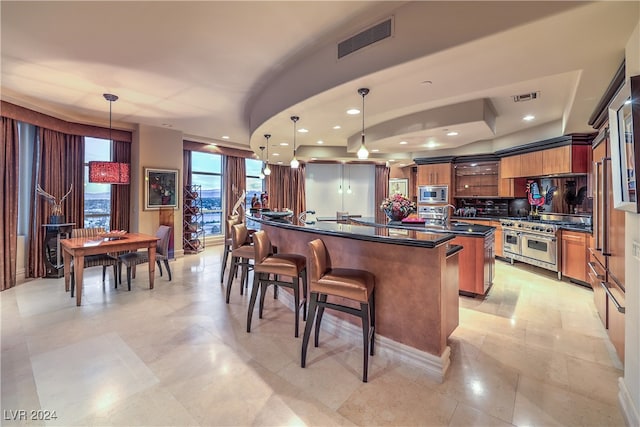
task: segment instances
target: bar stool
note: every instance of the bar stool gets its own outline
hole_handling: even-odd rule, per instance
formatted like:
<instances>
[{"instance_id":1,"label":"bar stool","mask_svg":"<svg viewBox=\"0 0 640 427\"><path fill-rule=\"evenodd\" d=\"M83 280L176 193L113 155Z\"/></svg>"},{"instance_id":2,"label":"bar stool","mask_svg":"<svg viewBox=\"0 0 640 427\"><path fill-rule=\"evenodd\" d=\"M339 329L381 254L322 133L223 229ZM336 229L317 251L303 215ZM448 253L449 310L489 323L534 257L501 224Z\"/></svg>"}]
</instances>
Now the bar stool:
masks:
<instances>
[{"instance_id":1,"label":"bar stool","mask_svg":"<svg viewBox=\"0 0 640 427\"><path fill-rule=\"evenodd\" d=\"M253 265L249 262L255 258L254 246L250 243L248 230L244 223L239 223L231 226L232 247L231 256L232 254L230 270L228 276L226 294L226 302L228 305L230 298L230 294L234 276L236 275L239 266L242 268L240 284L240 295L243 295L243 290L245 286L245 282L248 282L248 272L253 269Z\"/></svg>"},{"instance_id":2,"label":"bar stool","mask_svg":"<svg viewBox=\"0 0 640 427\"><path fill-rule=\"evenodd\" d=\"M310 320L306 322L302 345L301 360L301 367L305 368L308 343L312 327L315 319L315 333L314 346L318 348L320 326L325 307L361 317L362 322L363 341L364 347L363 382L368 382L368 356L374 354L375 316L375 277L372 273L363 270L346 268L332 268L330 259L324 242L318 238L308 243L310 251L310 301L309 310ZM328 296L345 298L360 303L360 310L352 307L326 301Z\"/></svg>"},{"instance_id":3,"label":"bar stool","mask_svg":"<svg viewBox=\"0 0 640 427\"><path fill-rule=\"evenodd\" d=\"M299 337L299 309L303 308L303 320L307 319L307 286L306 257L296 254L273 254L271 243L266 232L262 230L257 232L252 236L255 249L254 270L254 278L247 318L247 332L250 332L253 312L259 289L261 293L259 307L259 318L262 318L265 295L269 285L275 285L274 293L279 285L293 289L294 296L295 328L295 337ZM279 276L287 276L292 278L292 283L279 280ZM300 278L302 281L303 297L300 301L299 286ZM275 279L270 279L273 274Z\"/></svg>"},{"instance_id":4,"label":"bar stool","mask_svg":"<svg viewBox=\"0 0 640 427\"><path fill-rule=\"evenodd\" d=\"M239 215L229 215L225 223L225 240L223 257L221 270L220 283L223 283L224 275L228 259L229 253L231 252L232 246L231 227L236 224L240 223L240 219Z\"/></svg>"}]
</instances>

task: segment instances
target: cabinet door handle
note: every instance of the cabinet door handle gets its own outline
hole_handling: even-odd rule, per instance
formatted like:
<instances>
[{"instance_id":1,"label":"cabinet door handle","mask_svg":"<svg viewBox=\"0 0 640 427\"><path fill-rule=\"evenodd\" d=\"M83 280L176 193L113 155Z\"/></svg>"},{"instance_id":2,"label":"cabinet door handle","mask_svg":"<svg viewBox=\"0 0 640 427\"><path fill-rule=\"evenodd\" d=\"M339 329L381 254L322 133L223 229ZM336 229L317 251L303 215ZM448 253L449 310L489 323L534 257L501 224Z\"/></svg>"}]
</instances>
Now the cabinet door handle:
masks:
<instances>
[{"instance_id":1,"label":"cabinet door handle","mask_svg":"<svg viewBox=\"0 0 640 427\"><path fill-rule=\"evenodd\" d=\"M596 279L601 281L604 280L604 275L598 274L598 273L595 268L595 262L588 262L587 264L590 269L591 270L593 275Z\"/></svg>"},{"instance_id":2,"label":"cabinet door handle","mask_svg":"<svg viewBox=\"0 0 640 427\"><path fill-rule=\"evenodd\" d=\"M608 164L611 160L611 158L603 158L602 164L603 176L603 192L602 200L603 204L602 211L602 219L603 217L602 226L602 249L603 255L607 256L611 255L610 251L609 242L609 219L608 208L609 210L608 201L608 175L609 169Z\"/></svg>"},{"instance_id":3,"label":"cabinet door handle","mask_svg":"<svg viewBox=\"0 0 640 427\"><path fill-rule=\"evenodd\" d=\"M602 198L603 194L600 190L601 186L602 168L602 161L598 162L594 162L595 177L594 188L594 196L599 198L595 206L596 214L597 221L594 228L595 239L595 249L600 252L602 251L602 247L601 243L602 237L602 211L601 206L603 203Z\"/></svg>"},{"instance_id":4,"label":"cabinet door handle","mask_svg":"<svg viewBox=\"0 0 640 427\"><path fill-rule=\"evenodd\" d=\"M608 287L605 283L606 282L600 282L601 287L603 287L605 291L613 303L619 313L625 314L625 307L620 305L619 303Z\"/></svg>"}]
</instances>

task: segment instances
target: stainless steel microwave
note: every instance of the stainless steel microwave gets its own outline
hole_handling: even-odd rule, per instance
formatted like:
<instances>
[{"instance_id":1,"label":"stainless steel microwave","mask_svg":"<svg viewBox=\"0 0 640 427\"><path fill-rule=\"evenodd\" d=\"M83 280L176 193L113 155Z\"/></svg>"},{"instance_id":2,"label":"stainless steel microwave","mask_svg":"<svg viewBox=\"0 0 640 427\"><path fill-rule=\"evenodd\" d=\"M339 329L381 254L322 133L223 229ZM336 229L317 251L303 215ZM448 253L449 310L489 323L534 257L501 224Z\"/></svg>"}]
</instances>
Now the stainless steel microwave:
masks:
<instances>
[{"instance_id":1,"label":"stainless steel microwave","mask_svg":"<svg viewBox=\"0 0 640 427\"><path fill-rule=\"evenodd\" d=\"M448 204L448 185L429 185L427 186L418 186L418 204Z\"/></svg>"}]
</instances>

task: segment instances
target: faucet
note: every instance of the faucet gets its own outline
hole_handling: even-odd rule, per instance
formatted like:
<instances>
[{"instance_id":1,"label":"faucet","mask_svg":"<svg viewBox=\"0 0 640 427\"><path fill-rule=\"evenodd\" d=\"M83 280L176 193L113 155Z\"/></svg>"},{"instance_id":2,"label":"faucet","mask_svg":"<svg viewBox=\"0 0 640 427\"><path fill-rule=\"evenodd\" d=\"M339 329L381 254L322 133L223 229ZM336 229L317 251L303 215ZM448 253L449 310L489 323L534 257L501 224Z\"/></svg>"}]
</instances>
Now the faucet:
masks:
<instances>
[{"instance_id":1,"label":"faucet","mask_svg":"<svg viewBox=\"0 0 640 427\"><path fill-rule=\"evenodd\" d=\"M447 204L444 208L443 222L447 222L449 218L449 209L447 208L452 208L454 211L455 213L456 206L452 205L453 204Z\"/></svg>"}]
</instances>

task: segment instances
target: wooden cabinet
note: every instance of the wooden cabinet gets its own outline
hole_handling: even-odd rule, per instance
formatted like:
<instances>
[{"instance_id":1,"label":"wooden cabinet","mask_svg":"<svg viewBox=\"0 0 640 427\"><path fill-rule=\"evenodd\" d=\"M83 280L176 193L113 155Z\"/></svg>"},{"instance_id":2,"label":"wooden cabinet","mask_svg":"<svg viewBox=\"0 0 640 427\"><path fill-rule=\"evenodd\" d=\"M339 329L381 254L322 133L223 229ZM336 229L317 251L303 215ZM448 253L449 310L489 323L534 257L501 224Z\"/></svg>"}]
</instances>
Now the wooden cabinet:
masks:
<instances>
[{"instance_id":1,"label":"wooden cabinet","mask_svg":"<svg viewBox=\"0 0 640 427\"><path fill-rule=\"evenodd\" d=\"M499 180L498 178L499 168L499 162L495 161L489 162L470 162L460 163L455 165L455 197L497 197Z\"/></svg>"},{"instance_id":2,"label":"wooden cabinet","mask_svg":"<svg viewBox=\"0 0 640 427\"><path fill-rule=\"evenodd\" d=\"M526 178L514 177L514 170L512 164L515 161L511 160L505 161L508 159L518 158L518 174L519 172L519 156L513 156L501 159L499 171L499 178L498 197L505 197L522 198L526 197Z\"/></svg>"},{"instance_id":3,"label":"wooden cabinet","mask_svg":"<svg viewBox=\"0 0 640 427\"><path fill-rule=\"evenodd\" d=\"M473 237L460 235L451 241L452 244L462 245L464 249L460 253L459 290L461 294L484 295L492 284L495 272L494 246L495 240L495 236L492 232L489 236L481 237Z\"/></svg>"},{"instance_id":4,"label":"wooden cabinet","mask_svg":"<svg viewBox=\"0 0 640 427\"><path fill-rule=\"evenodd\" d=\"M500 168L501 178L513 178L521 176L520 161L520 155L512 155L514 156L505 157L501 159L500 164Z\"/></svg>"},{"instance_id":5,"label":"wooden cabinet","mask_svg":"<svg viewBox=\"0 0 640 427\"><path fill-rule=\"evenodd\" d=\"M591 160L591 148L587 145L567 145L542 151L543 156L542 161L543 170L542 171L543 175L562 174L588 173Z\"/></svg>"},{"instance_id":6,"label":"wooden cabinet","mask_svg":"<svg viewBox=\"0 0 640 427\"><path fill-rule=\"evenodd\" d=\"M591 286L594 294L594 302L599 316L603 324L606 328L608 322L607 303L607 295L603 286L606 275L606 269L597 259L594 255L591 249L589 255L590 255L587 274L588 282Z\"/></svg>"},{"instance_id":7,"label":"wooden cabinet","mask_svg":"<svg viewBox=\"0 0 640 427\"><path fill-rule=\"evenodd\" d=\"M418 185L448 185L451 190L452 188L452 163L437 163L439 164L418 165L417 175Z\"/></svg>"},{"instance_id":8,"label":"wooden cabinet","mask_svg":"<svg viewBox=\"0 0 640 427\"><path fill-rule=\"evenodd\" d=\"M561 271L562 275L583 282L588 282L587 271L588 254L587 239L587 234L585 233L566 230L561 230Z\"/></svg>"},{"instance_id":9,"label":"wooden cabinet","mask_svg":"<svg viewBox=\"0 0 640 427\"><path fill-rule=\"evenodd\" d=\"M538 176L543 175L543 151L534 151L536 152L525 153L520 155L520 177L534 177Z\"/></svg>"},{"instance_id":10,"label":"wooden cabinet","mask_svg":"<svg viewBox=\"0 0 640 427\"><path fill-rule=\"evenodd\" d=\"M500 221L492 220L491 222L491 226L495 227L495 239L494 255L497 257L503 257L503 232L502 227Z\"/></svg>"}]
</instances>

